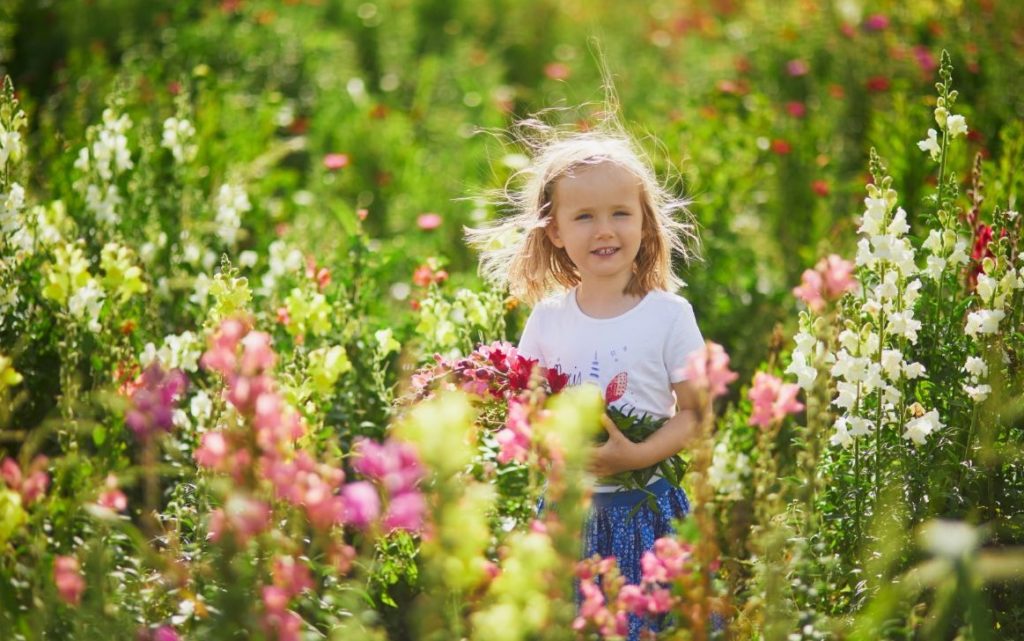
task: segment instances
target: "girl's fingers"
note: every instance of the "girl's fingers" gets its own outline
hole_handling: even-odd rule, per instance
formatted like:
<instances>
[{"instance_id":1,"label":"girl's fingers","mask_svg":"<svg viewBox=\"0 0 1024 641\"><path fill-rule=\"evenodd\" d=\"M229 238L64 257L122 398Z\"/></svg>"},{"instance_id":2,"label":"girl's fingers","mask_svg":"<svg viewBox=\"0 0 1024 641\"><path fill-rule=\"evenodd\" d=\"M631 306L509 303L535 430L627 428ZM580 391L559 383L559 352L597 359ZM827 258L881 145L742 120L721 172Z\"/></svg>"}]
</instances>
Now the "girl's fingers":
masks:
<instances>
[{"instance_id":1,"label":"girl's fingers","mask_svg":"<svg viewBox=\"0 0 1024 641\"><path fill-rule=\"evenodd\" d=\"M609 434L609 435L613 435L621 433L619 429L612 420L607 414L602 414L602 424L605 429Z\"/></svg>"}]
</instances>

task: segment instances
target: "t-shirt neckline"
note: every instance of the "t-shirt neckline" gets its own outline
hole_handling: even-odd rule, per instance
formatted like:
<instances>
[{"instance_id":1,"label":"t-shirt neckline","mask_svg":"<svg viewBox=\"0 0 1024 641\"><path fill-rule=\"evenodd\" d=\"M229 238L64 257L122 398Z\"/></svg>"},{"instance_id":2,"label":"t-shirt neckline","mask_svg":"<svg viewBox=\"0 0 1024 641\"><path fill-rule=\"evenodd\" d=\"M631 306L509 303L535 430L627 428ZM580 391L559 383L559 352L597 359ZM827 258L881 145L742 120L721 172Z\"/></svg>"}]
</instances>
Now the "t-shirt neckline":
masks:
<instances>
[{"instance_id":1,"label":"t-shirt neckline","mask_svg":"<svg viewBox=\"0 0 1024 641\"><path fill-rule=\"evenodd\" d=\"M618 315L606 318L599 318L593 317L585 313L580 307L577 300L577 293L578 287L574 287L568 291L569 302L571 307L578 316L589 322L598 323L606 323L620 321L630 316L646 304L648 300L652 298L653 290L646 293L636 305Z\"/></svg>"}]
</instances>

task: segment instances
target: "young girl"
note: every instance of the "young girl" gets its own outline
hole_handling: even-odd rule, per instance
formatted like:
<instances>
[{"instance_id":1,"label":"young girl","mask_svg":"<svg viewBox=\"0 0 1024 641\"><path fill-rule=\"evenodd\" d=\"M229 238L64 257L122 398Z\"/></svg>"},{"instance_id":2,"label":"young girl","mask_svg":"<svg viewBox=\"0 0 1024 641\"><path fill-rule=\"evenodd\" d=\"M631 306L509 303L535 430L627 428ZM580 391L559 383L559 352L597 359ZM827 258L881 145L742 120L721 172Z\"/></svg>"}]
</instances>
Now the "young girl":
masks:
<instances>
[{"instance_id":1,"label":"young girl","mask_svg":"<svg viewBox=\"0 0 1024 641\"><path fill-rule=\"evenodd\" d=\"M671 419L642 443L632 443L605 417L609 440L592 451L591 470L598 480L584 531L583 556L614 556L627 583L640 583L642 556L658 538L671 533L671 521L690 511L686 492L656 475L644 490L627 490L600 482L600 478L653 465L681 451L697 436L697 394L681 373L688 355L704 345L690 302L673 293L683 284L672 270L672 252L690 260L697 241L683 201L671 197L628 136L617 130L565 135L547 129L546 139L533 145L533 161L523 172L524 187L506 195L515 212L491 228L467 231L470 242L481 248L481 271L529 303L536 303L519 343L520 352L570 376L570 384L597 383L608 401L625 410ZM631 615L629 639L634 641L648 623ZM634 508L652 493L660 509Z\"/></svg>"}]
</instances>

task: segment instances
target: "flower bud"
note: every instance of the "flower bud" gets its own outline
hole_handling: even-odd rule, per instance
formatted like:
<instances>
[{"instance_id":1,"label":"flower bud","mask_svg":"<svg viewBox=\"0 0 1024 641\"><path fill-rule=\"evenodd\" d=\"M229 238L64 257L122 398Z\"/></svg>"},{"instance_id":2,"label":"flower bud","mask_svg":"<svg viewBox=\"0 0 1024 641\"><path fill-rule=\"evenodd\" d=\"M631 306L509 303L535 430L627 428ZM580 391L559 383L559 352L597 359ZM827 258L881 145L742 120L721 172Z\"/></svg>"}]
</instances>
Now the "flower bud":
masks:
<instances>
[{"instance_id":1,"label":"flower bud","mask_svg":"<svg viewBox=\"0 0 1024 641\"><path fill-rule=\"evenodd\" d=\"M982 262L982 269L984 273L988 274L992 273L995 269L995 261L990 257L985 257Z\"/></svg>"},{"instance_id":2,"label":"flower bud","mask_svg":"<svg viewBox=\"0 0 1024 641\"><path fill-rule=\"evenodd\" d=\"M951 248L955 246L957 237L955 231L948 229L942 233L943 248L946 249Z\"/></svg>"},{"instance_id":3,"label":"flower bud","mask_svg":"<svg viewBox=\"0 0 1024 641\"><path fill-rule=\"evenodd\" d=\"M945 129L947 121L948 115L948 110L944 107L940 106L935 109L934 113L936 121L941 128Z\"/></svg>"}]
</instances>

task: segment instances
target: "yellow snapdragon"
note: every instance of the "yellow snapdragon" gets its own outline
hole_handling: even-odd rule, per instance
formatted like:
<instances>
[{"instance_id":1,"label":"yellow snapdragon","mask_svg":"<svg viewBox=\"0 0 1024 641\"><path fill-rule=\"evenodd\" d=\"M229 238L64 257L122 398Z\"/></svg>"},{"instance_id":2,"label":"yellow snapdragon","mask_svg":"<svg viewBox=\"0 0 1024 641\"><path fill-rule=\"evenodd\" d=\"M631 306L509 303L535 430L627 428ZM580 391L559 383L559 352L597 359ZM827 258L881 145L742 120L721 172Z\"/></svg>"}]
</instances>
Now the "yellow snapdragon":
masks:
<instances>
[{"instance_id":1,"label":"yellow snapdragon","mask_svg":"<svg viewBox=\"0 0 1024 641\"><path fill-rule=\"evenodd\" d=\"M23 379L22 375L14 369L12 359L0 353L0 390L12 387L20 383Z\"/></svg>"},{"instance_id":2,"label":"yellow snapdragon","mask_svg":"<svg viewBox=\"0 0 1024 641\"><path fill-rule=\"evenodd\" d=\"M339 377L343 374L351 371L352 365L343 346L335 346L316 349L309 353L309 371L310 379L315 390L322 394L330 393Z\"/></svg>"},{"instance_id":3,"label":"yellow snapdragon","mask_svg":"<svg viewBox=\"0 0 1024 641\"><path fill-rule=\"evenodd\" d=\"M88 270L89 265L80 244L68 243L64 245L56 247L54 253L54 262L47 265L44 269L44 280L46 284L42 292L43 296L62 305L66 304L70 296L79 289L88 285L92 278Z\"/></svg>"},{"instance_id":4,"label":"yellow snapdragon","mask_svg":"<svg viewBox=\"0 0 1024 641\"><path fill-rule=\"evenodd\" d=\"M330 318L331 314L331 308L323 294L316 292L311 293L308 297L298 288L294 288L285 301L288 314L287 331L294 336L309 333L316 335L326 334L331 328Z\"/></svg>"},{"instance_id":5,"label":"yellow snapdragon","mask_svg":"<svg viewBox=\"0 0 1024 641\"><path fill-rule=\"evenodd\" d=\"M142 269L133 263L134 254L131 250L115 243L108 243L103 248L101 254L101 267L105 273L102 283L109 292L116 293L122 303L128 300L134 294L147 292L147 286L141 280Z\"/></svg>"}]
</instances>

